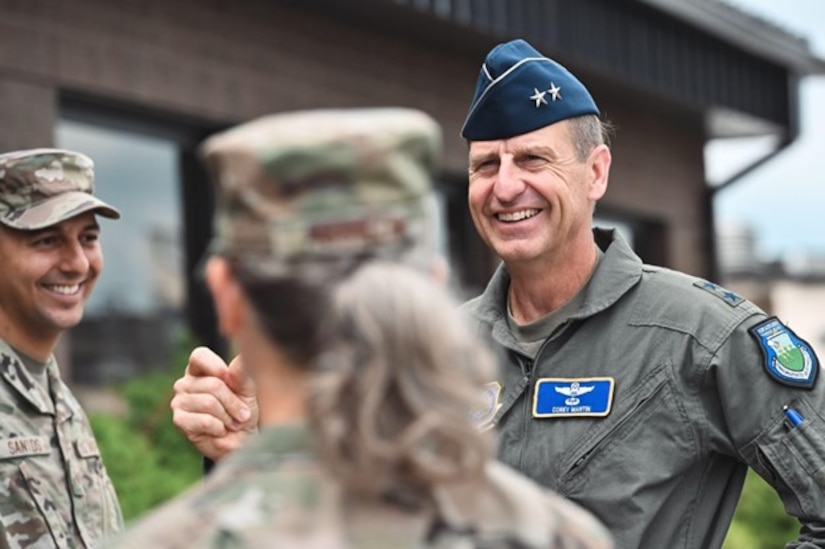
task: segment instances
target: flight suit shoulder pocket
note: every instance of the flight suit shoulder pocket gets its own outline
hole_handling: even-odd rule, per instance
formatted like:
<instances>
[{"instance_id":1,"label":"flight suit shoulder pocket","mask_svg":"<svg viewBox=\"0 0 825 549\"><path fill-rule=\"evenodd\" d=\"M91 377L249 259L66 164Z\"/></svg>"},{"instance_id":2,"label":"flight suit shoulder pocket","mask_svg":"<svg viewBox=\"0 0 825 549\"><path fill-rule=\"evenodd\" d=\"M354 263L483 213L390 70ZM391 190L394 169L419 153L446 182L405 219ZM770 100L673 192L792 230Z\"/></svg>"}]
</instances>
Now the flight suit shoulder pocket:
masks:
<instances>
[{"instance_id":1,"label":"flight suit shoulder pocket","mask_svg":"<svg viewBox=\"0 0 825 549\"><path fill-rule=\"evenodd\" d=\"M793 401L790 406L802 413L804 420L799 424L794 426L785 419L778 419L753 441L741 451L758 473L774 486L785 504L788 511L796 516L825 520L823 513L825 506L825 423L804 397Z\"/></svg>"}]
</instances>

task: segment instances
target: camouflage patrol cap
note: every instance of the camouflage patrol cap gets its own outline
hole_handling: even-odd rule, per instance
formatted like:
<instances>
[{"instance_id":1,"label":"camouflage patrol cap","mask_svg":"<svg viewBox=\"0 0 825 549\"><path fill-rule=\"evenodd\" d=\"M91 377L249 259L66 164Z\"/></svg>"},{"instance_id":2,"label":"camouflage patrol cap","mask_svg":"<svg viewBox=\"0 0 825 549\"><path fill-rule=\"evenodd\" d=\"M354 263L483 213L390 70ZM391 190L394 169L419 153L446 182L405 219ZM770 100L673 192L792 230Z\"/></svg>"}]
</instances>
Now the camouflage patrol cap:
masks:
<instances>
[{"instance_id":1,"label":"camouflage patrol cap","mask_svg":"<svg viewBox=\"0 0 825 549\"><path fill-rule=\"evenodd\" d=\"M375 108L307 111L267 116L236 127L206 140L201 150L207 166L219 186L212 249L214 253L257 257L258 263L277 264L307 260L344 258L402 247L426 238L426 197L431 197L431 178L438 163L442 132L435 121L423 112L401 108Z\"/></svg>"},{"instance_id":2,"label":"camouflage patrol cap","mask_svg":"<svg viewBox=\"0 0 825 549\"><path fill-rule=\"evenodd\" d=\"M117 219L121 215L116 209L94 196L94 173L92 160L83 154L67 150L42 148L16 151L0 155L0 223L21 230L35 230L54 225L77 215L93 210L106 217Z\"/></svg>"}]
</instances>

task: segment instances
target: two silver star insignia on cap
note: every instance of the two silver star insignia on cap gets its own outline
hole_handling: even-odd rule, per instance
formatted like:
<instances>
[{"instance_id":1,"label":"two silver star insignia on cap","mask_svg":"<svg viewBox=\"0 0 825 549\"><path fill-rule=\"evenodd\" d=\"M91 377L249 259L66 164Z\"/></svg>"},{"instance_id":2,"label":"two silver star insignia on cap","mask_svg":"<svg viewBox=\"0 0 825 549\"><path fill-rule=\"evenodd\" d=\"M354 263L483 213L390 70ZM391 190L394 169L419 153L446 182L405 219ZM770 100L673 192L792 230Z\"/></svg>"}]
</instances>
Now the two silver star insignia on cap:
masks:
<instances>
[{"instance_id":1,"label":"two silver star insignia on cap","mask_svg":"<svg viewBox=\"0 0 825 549\"><path fill-rule=\"evenodd\" d=\"M550 92L552 101L556 101L562 99L561 92L561 88L555 85L552 81L548 90L540 91L536 88L534 88L534 94L528 98L535 102L535 107L538 108L543 104L547 105L548 103L544 96Z\"/></svg>"}]
</instances>

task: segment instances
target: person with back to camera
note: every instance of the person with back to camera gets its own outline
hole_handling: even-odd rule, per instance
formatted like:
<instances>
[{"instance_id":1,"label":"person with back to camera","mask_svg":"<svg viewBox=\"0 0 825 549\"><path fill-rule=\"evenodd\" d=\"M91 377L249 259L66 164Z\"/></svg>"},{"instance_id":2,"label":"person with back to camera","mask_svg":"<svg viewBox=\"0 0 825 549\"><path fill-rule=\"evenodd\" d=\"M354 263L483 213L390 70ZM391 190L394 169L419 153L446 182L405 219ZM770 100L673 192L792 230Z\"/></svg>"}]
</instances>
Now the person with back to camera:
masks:
<instances>
[{"instance_id":1,"label":"person with back to camera","mask_svg":"<svg viewBox=\"0 0 825 549\"><path fill-rule=\"evenodd\" d=\"M464 305L482 335L492 341L502 361L493 385L496 396L492 421L500 432L499 459L589 510L608 527L618 547L629 549L712 549L722 547L749 466L774 487L789 514L801 520L800 534L787 548L825 547L825 385L819 377L820 362L812 347L776 317L769 317L752 303L710 281L643 263L617 232L592 228L594 208L606 191L612 158L600 112L588 89L573 74L520 39L494 47L483 62L461 136L469 143L469 200L471 216L482 239L503 261L483 294ZM254 426L255 393L224 374L212 355L193 353L185 376L176 382L175 423L209 458L221 458Z\"/></svg>"},{"instance_id":2,"label":"person with back to camera","mask_svg":"<svg viewBox=\"0 0 825 549\"><path fill-rule=\"evenodd\" d=\"M604 529L586 513L492 459L492 431L477 428L492 416L484 384L494 372L494 362L468 329L454 303L430 276L438 259L431 244L432 204L430 181L439 151L440 131L435 121L417 110L389 109L312 111L263 117L207 140L202 154L219 187L214 240L204 273L216 306L220 330L244 357L229 368L236 381L256 392L259 432L247 437L242 447L220 463L203 485L155 512L111 543L109 547L340 547L377 548L431 547L540 548L612 548Z\"/></svg>"}]
</instances>

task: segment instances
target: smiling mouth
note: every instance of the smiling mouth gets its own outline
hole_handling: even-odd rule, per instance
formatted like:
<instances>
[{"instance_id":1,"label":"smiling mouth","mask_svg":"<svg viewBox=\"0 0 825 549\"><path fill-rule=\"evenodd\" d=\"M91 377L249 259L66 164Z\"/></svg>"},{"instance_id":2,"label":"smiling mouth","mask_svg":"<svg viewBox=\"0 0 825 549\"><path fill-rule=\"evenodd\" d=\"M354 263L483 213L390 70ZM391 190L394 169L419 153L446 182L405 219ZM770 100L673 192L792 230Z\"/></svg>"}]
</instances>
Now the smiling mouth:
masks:
<instances>
[{"instance_id":1,"label":"smiling mouth","mask_svg":"<svg viewBox=\"0 0 825 549\"><path fill-rule=\"evenodd\" d=\"M44 284L45 288L55 293L68 296L75 295L80 291L81 285L79 284L66 285Z\"/></svg>"},{"instance_id":2,"label":"smiling mouth","mask_svg":"<svg viewBox=\"0 0 825 549\"><path fill-rule=\"evenodd\" d=\"M527 219L531 218L539 214L541 211L540 209L530 208L531 209L517 210L519 211L501 213L495 214L496 219L501 222L510 223L518 222Z\"/></svg>"}]
</instances>

